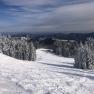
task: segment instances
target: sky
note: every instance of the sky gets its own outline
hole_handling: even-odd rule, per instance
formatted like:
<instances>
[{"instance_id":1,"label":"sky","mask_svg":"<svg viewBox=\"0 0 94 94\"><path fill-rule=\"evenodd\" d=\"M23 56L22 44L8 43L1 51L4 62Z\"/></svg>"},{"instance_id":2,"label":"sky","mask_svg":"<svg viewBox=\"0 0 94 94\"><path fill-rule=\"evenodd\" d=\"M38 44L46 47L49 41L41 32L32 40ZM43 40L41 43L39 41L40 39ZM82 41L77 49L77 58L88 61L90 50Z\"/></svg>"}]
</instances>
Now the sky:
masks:
<instances>
[{"instance_id":1,"label":"sky","mask_svg":"<svg viewBox=\"0 0 94 94\"><path fill-rule=\"evenodd\" d=\"M82 32L80 33L89 32L94 32L94 0L0 0L0 32L58 32L69 33L76 32L74 33Z\"/></svg>"}]
</instances>

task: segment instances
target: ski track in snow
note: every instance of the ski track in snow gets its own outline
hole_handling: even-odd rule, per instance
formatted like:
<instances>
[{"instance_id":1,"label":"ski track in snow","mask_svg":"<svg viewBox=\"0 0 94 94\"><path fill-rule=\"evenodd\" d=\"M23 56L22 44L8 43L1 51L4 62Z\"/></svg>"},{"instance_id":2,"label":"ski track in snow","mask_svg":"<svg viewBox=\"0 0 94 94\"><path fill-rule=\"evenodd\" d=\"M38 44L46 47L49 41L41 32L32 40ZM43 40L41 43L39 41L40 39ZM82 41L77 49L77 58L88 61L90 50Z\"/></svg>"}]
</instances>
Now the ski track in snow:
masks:
<instances>
[{"instance_id":1,"label":"ski track in snow","mask_svg":"<svg viewBox=\"0 0 94 94\"><path fill-rule=\"evenodd\" d=\"M17 87L21 87L21 88L27 92L21 94L24 94L60 94L94 94L94 70L85 70L77 69L73 67L74 61L74 59L73 58L69 58L61 57L55 55L48 52L47 51L46 49L38 49L37 52L37 59L35 62L31 61L23 61L19 60L6 56L2 54L0 54L0 76L5 78L11 81L10 83L15 83ZM19 94L21 93L12 93L15 94Z\"/></svg>"}]
</instances>

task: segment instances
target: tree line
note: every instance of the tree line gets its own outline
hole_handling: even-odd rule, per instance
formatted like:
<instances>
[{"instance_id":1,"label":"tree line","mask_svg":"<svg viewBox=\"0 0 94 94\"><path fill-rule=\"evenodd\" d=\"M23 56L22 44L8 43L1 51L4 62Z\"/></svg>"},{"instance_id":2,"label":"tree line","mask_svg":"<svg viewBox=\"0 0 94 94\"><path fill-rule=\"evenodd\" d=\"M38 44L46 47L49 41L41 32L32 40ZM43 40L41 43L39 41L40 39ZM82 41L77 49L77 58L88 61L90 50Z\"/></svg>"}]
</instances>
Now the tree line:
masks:
<instances>
[{"instance_id":1,"label":"tree line","mask_svg":"<svg viewBox=\"0 0 94 94\"><path fill-rule=\"evenodd\" d=\"M62 56L68 57L72 57L75 58L75 62L74 67L82 69L94 69L94 39L92 38L88 38L84 43L82 42L78 43L77 41L69 40L63 40L55 39L54 42L53 50L55 54Z\"/></svg>"},{"instance_id":2,"label":"tree line","mask_svg":"<svg viewBox=\"0 0 94 94\"><path fill-rule=\"evenodd\" d=\"M58 55L66 57L74 57L77 51L77 49L79 45L77 41L71 40L64 40L54 39L53 49L54 53L56 53Z\"/></svg>"},{"instance_id":3,"label":"tree line","mask_svg":"<svg viewBox=\"0 0 94 94\"><path fill-rule=\"evenodd\" d=\"M1 37L0 40L0 50L3 54L13 57L17 59L24 60L29 60L29 61L33 60L33 62L36 58L36 50L31 39L30 38L22 37L21 38L15 37Z\"/></svg>"}]
</instances>

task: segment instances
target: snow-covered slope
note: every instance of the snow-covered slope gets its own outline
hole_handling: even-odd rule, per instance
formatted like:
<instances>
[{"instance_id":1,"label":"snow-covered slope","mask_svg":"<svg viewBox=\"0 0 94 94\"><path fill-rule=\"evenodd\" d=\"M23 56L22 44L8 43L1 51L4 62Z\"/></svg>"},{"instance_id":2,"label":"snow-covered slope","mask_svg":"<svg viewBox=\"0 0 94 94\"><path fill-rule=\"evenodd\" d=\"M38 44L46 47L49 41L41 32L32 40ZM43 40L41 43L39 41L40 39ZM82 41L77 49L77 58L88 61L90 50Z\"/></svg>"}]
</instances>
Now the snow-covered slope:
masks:
<instances>
[{"instance_id":1,"label":"snow-covered slope","mask_svg":"<svg viewBox=\"0 0 94 94\"><path fill-rule=\"evenodd\" d=\"M31 62L27 61L23 61L19 60L6 56L2 54L0 54L0 76L3 77L4 77L13 82L17 84L16 85L22 88L27 92L31 94L94 94L94 70L85 70L77 69L73 67L74 61L74 59L70 58L61 57L54 55L50 53L45 49L38 49L37 52L37 59L34 63L32 60ZM27 94L26 92L25 94Z\"/></svg>"},{"instance_id":2,"label":"snow-covered slope","mask_svg":"<svg viewBox=\"0 0 94 94\"><path fill-rule=\"evenodd\" d=\"M25 90L14 83L10 80L0 76L0 94L30 94L30 93L25 91Z\"/></svg>"}]
</instances>

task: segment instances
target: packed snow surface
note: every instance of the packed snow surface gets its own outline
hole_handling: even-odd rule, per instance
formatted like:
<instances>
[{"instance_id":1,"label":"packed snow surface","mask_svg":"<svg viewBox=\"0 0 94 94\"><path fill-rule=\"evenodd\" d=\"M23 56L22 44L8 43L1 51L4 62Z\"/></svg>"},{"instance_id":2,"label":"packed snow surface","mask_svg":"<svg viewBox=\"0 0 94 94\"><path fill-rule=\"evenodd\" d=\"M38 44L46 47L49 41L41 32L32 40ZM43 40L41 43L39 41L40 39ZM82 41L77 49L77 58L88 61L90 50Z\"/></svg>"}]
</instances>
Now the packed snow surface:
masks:
<instances>
[{"instance_id":1,"label":"packed snow surface","mask_svg":"<svg viewBox=\"0 0 94 94\"><path fill-rule=\"evenodd\" d=\"M94 94L94 70L85 70L77 69L73 67L74 63L74 59L72 58L68 58L57 56L51 53L46 49L38 49L37 52L37 59L35 62L31 61L24 61L18 60L2 54L0 52L0 91L4 90L8 90L8 92L4 93L0 92L0 94ZM15 87L17 92L15 92ZM9 84L10 82L10 86L9 88ZM5 83L2 83L3 82Z\"/></svg>"},{"instance_id":2,"label":"packed snow surface","mask_svg":"<svg viewBox=\"0 0 94 94\"><path fill-rule=\"evenodd\" d=\"M18 86L14 83L7 79L0 76L0 94L29 94L29 92L27 92L20 87Z\"/></svg>"}]
</instances>

